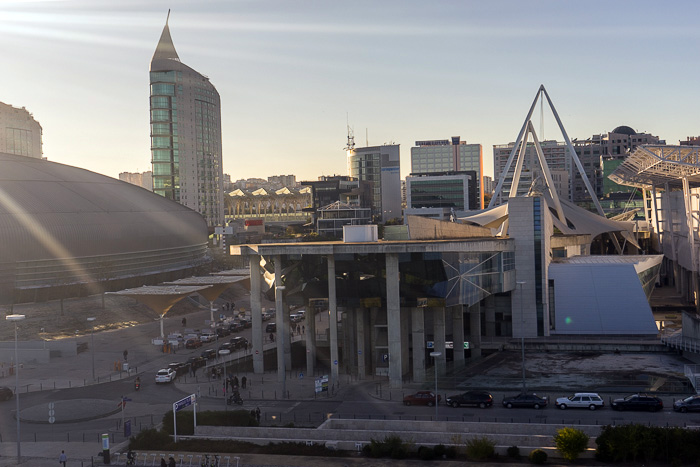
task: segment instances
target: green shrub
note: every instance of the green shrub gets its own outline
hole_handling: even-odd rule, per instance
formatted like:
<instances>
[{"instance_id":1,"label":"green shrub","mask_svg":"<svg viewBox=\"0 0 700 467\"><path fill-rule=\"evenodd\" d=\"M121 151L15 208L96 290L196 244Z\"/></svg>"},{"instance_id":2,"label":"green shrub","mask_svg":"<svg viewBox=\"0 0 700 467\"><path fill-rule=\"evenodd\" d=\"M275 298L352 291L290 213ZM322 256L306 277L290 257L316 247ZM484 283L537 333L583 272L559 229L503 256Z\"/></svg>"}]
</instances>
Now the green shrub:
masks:
<instances>
[{"instance_id":1,"label":"green shrub","mask_svg":"<svg viewBox=\"0 0 700 467\"><path fill-rule=\"evenodd\" d=\"M202 411L197 413L197 419L198 425L219 426L259 426L256 418L251 416L248 410L234 410L232 411ZM181 411L177 413L177 431L178 435L190 435L194 434L194 413L191 411ZM169 434L173 434L173 413L171 409L164 416L162 420L163 424L163 430Z\"/></svg>"},{"instance_id":2,"label":"green shrub","mask_svg":"<svg viewBox=\"0 0 700 467\"><path fill-rule=\"evenodd\" d=\"M536 449L532 451L531 451L528 457L529 461L534 464L543 464L547 462L548 456L546 452L540 449Z\"/></svg>"},{"instance_id":3,"label":"green shrub","mask_svg":"<svg viewBox=\"0 0 700 467\"><path fill-rule=\"evenodd\" d=\"M649 462L654 461L668 463L678 460L682 463L695 463L700 457L700 432L678 427L653 427L637 424L628 424L615 426L605 426L596 440L597 445L596 458L603 462Z\"/></svg>"},{"instance_id":4,"label":"green shrub","mask_svg":"<svg viewBox=\"0 0 700 467\"><path fill-rule=\"evenodd\" d=\"M425 446L421 446L418 450L418 455L421 460L434 460L436 456L435 450L432 448Z\"/></svg>"},{"instance_id":5,"label":"green shrub","mask_svg":"<svg viewBox=\"0 0 700 467\"><path fill-rule=\"evenodd\" d=\"M587 448L590 437L581 430L569 427L564 427L566 428L559 429L554 437L554 440L557 448L562 454L565 459L569 461L573 461L577 459L580 454L584 452Z\"/></svg>"},{"instance_id":6,"label":"green shrub","mask_svg":"<svg viewBox=\"0 0 700 467\"><path fill-rule=\"evenodd\" d=\"M390 457L396 459L402 459L408 456L408 444L403 442L402 438L398 436L387 436L382 442L371 438L370 444L363 447L363 453L373 458Z\"/></svg>"},{"instance_id":7,"label":"green shrub","mask_svg":"<svg viewBox=\"0 0 700 467\"><path fill-rule=\"evenodd\" d=\"M169 435L163 431L160 431L156 429L145 429L136 435L131 437L129 443L129 449L135 450L148 449L168 449L173 444L173 441Z\"/></svg>"},{"instance_id":8,"label":"green shrub","mask_svg":"<svg viewBox=\"0 0 700 467\"><path fill-rule=\"evenodd\" d=\"M486 460L495 456L495 443L486 437L477 437L467 441L466 446L466 453L468 458L475 460Z\"/></svg>"},{"instance_id":9,"label":"green shrub","mask_svg":"<svg viewBox=\"0 0 700 467\"><path fill-rule=\"evenodd\" d=\"M520 450L518 446L511 446L507 448L507 453L508 457L518 459L520 458Z\"/></svg>"}]
</instances>

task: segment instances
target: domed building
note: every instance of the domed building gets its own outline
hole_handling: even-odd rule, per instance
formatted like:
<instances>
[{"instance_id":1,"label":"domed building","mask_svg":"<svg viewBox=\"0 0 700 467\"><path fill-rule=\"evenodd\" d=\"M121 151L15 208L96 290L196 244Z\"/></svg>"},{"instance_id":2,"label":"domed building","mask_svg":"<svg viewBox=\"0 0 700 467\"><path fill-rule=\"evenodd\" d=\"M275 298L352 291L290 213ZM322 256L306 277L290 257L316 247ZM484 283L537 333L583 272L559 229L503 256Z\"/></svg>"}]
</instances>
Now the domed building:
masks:
<instances>
[{"instance_id":1,"label":"domed building","mask_svg":"<svg viewBox=\"0 0 700 467\"><path fill-rule=\"evenodd\" d=\"M44 160L0 153L0 280L0 304L40 301L61 297L77 296L161 282L191 275L194 269L209 261L207 253L207 224L199 213L140 187L82 169Z\"/></svg>"}]
</instances>

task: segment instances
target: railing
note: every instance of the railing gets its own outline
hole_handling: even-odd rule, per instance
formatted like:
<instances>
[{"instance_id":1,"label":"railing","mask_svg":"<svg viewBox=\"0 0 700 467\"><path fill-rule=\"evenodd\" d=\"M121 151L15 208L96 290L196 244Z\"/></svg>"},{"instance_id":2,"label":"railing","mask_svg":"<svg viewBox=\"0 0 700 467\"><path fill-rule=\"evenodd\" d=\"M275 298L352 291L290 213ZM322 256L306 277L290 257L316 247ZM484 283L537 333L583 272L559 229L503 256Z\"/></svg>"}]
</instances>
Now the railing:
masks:
<instances>
[{"instance_id":1,"label":"railing","mask_svg":"<svg viewBox=\"0 0 700 467\"><path fill-rule=\"evenodd\" d=\"M684 372L685 376L689 379L697 394L699 392L700 380L700 365L696 364L685 364L684 367Z\"/></svg>"}]
</instances>

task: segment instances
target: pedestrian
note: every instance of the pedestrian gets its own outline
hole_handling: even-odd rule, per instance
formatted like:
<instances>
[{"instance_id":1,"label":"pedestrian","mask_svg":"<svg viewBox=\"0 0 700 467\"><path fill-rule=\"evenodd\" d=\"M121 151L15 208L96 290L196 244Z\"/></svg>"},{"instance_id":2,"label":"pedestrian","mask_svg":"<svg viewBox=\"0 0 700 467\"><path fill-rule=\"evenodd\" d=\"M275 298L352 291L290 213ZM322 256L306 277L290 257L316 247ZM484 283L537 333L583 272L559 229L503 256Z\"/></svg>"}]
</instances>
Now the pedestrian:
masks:
<instances>
[{"instance_id":1,"label":"pedestrian","mask_svg":"<svg viewBox=\"0 0 700 467\"><path fill-rule=\"evenodd\" d=\"M274 342L275 341L274 334L272 333L270 333L269 337L271 342Z\"/></svg>"},{"instance_id":2,"label":"pedestrian","mask_svg":"<svg viewBox=\"0 0 700 467\"><path fill-rule=\"evenodd\" d=\"M168 467L167 464L167 463L164 457L161 457L160 466L161 467Z\"/></svg>"},{"instance_id":3,"label":"pedestrian","mask_svg":"<svg viewBox=\"0 0 700 467\"><path fill-rule=\"evenodd\" d=\"M59 457L59 464L60 462L63 466L64 467L66 466L67 458L67 457L64 450L63 449Z\"/></svg>"},{"instance_id":4,"label":"pedestrian","mask_svg":"<svg viewBox=\"0 0 700 467\"><path fill-rule=\"evenodd\" d=\"M171 456L170 455L168 462L168 467L176 467L176 463L175 459Z\"/></svg>"},{"instance_id":5,"label":"pedestrian","mask_svg":"<svg viewBox=\"0 0 700 467\"><path fill-rule=\"evenodd\" d=\"M246 376L243 376L241 379L241 386L244 390L246 388L247 380Z\"/></svg>"},{"instance_id":6,"label":"pedestrian","mask_svg":"<svg viewBox=\"0 0 700 467\"><path fill-rule=\"evenodd\" d=\"M238 389L239 385L239 381L237 376L233 376L232 383L233 390L234 389Z\"/></svg>"},{"instance_id":7,"label":"pedestrian","mask_svg":"<svg viewBox=\"0 0 700 467\"><path fill-rule=\"evenodd\" d=\"M302 334L305 334L305 327L306 326L302 325Z\"/></svg>"},{"instance_id":8,"label":"pedestrian","mask_svg":"<svg viewBox=\"0 0 700 467\"><path fill-rule=\"evenodd\" d=\"M296 329L296 333L299 334L300 334L300 325L297 324Z\"/></svg>"},{"instance_id":9,"label":"pedestrian","mask_svg":"<svg viewBox=\"0 0 700 467\"><path fill-rule=\"evenodd\" d=\"M261 419L261 412L258 406L255 410L257 422L259 423Z\"/></svg>"},{"instance_id":10,"label":"pedestrian","mask_svg":"<svg viewBox=\"0 0 700 467\"><path fill-rule=\"evenodd\" d=\"M217 371L215 367L212 367L211 372L211 377L212 379L216 379Z\"/></svg>"},{"instance_id":11,"label":"pedestrian","mask_svg":"<svg viewBox=\"0 0 700 467\"><path fill-rule=\"evenodd\" d=\"M217 370L217 377L220 381L222 379L223 371L223 370L220 366Z\"/></svg>"},{"instance_id":12,"label":"pedestrian","mask_svg":"<svg viewBox=\"0 0 700 467\"><path fill-rule=\"evenodd\" d=\"M184 317L183 317L181 322L183 327L185 327L187 322L186 318Z\"/></svg>"},{"instance_id":13,"label":"pedestrian","mask_svg":"<svg viewBox=\"0 0 700 467\"><path fill-rule=\"evenodd\" d=\"M124 362L128 361L127 360L128 354L128 350L124 350L123 352Z\"/></svg>"}]
</instances>

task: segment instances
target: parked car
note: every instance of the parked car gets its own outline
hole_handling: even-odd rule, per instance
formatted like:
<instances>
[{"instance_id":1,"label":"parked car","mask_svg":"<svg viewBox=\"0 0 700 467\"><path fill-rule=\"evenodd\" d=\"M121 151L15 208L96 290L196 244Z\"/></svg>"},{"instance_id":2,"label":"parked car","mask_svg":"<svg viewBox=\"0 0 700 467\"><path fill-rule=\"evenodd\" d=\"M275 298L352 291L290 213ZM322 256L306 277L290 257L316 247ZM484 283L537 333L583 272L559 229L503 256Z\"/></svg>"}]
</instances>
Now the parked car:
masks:
<instances>
[{"instance_id":1,"label":"parked car","mask_svg":"<svg viewBox=\"0 0 700 467\"><path fill-rule=\"evenodd\" d=\"M263 312L262 315L262 321L269 321L272 317L272 313L267 312Z\"/></svg>"},{"instance_id":2,"label":"parked car","mask_svg":"<svg viewBox=\"0 0 700 467\"><path fill-rule=\"evenodd\" d=\"M231 331L228 326L220 326L215 329L216 334L218 338L222 338L231 334Z\"/></svg>"},{"instance_id":3,"label":"parked car","mask_svg":"<svg viewBox=\"0 0 700 467\"><path fill-rule=\"evenodd\" d=\"M267 324L265 330L266 333L275 333L276 331L276 323L272 322L271 322Z\"/></svg>"},{"instance_id":4,"label":"parked car","mask_svg":"<svg viewBox=\"0 0 700 467\"><path fill-rule=\"evenodd\" d=\"M417 393L405 396L403 400L404 405L408 406L415 405L421 405L434 406L436 397L432 391L418 391ZM441 397L440 395L437 396L438 404L441 400Z\"/></svg>"},{"instance_id":5,"label":"parked car","mask_svg":"<svg viewBox=\"0 0 700 467\"><path fill-rule=\"evenodd\" d=\"M247 339L243 337L238 336L230 339L230 343L233 347L235 349L239 349L244 348L248 345L248 341Z\"/></svg>"},{"instance_id":6,"label":"parked car","mask_svg":"<svg viewBox=\"0 0 700 467\"><path fill-rule=\"evenodd\" d=\"M195 356L188 358L187 362L190 366L191 369L195 369L206 366L206 360L204 357L198 356Z\"/></svg>"},{"instance_id":7,"label":"parked car","mask_svg":"<svg viewBox=\"0 0 700 467\"><path fill-rule=\"evenodd\" d=\"M232 322L229 325L229 329L232 333L242 331L244 328L242 324L238 321L237 320Z\"/></svg>"},{"instance_id":8,"label":"parked car","mask_svg":"<svg viewBox=\"0 0 700 467\"><path fill-rule=\"evenodd\" d=\"M13 398L14 394L12 389L8 387L4 386L0 387L0 400L6 401Z\"/></svg>"},{"instance_id":9,"label":"parked car","mask_svg":"<svg viewBox=\"0 0 700 467\"><path fill-rule=\"evenodd\" d=\"M165 368L158 371L155 377L156 384L161 383L169 383L174 380L176 376L176 371L171 368Z\"/></svg>"},{"instance_id":10,"label":"parked car","mask_svg":"<svg viewBox=\"0 0 700 467\"><path fill-rule=\"evenodd\" d=\"M198 338L188 338L185 343L185 347L188 349L194 349L198 348L202 346L202 341Z\"/></svg>"},{"instance_id":11,"label":"parked car","mask_svg":"<svg viewBox=\"0 0 700 467\"><path fill-rule=\"evenodd\" d=\"M611 400L611 408L622 411L625 410L650 411L654 412L663 409L663 401L658 397L652 395L640 393L641 394L633 394L620 399Z\"/></svg>"},{"instance_id":12,"label":"parked car","mask_svg":"<svg viewBox=\"0 0 700 467\"><path fill-rule=\"evenodd\" d=\"M556 399L555 406L563 410L570 408L586 408L590 410L595 410L604 407L604 400L596 393L576 393L568 397L564 397Z\"/></svg>"},{"instance_id":13,"label":"parked car","mask_svg":"<svg viewBox=\"0 0 700 467\"><path fill-rule=\"evenodd\" d=\"M173 362L168 365L168 368L170 368L174 370L177 376L185 375L185 374L189 373L190 369L189 364L186 362Z\"/></svg>"},{"instance_id":14,"label":"parked car","mask_svg":"<svg viewBox=\"0 0 700 467\"><path fill-rule=\"evenodd\" d=\"M292 323L296 323L300 322L304 319L303 315L296 313L292 314L290 314L290 322Z\"/></svg>"},{"instance_id":15,"label":"parked car","mask_svg":"<svg viewBox=\"0 0 700 467\"><path fill-rule=\"evenodd\" d=\"M242 319L239 319L240 324L245 328L249 328L252 327L252 324L250 320L245 318L240 318Z\"/></svg>"},{"instance_id":16,"label":"parked car","mask_svg":"<svg viewBox=\"0 0 700 467\"><path fill-rule=\"evenodd\" d=\"M206 343L216 341L218 337L216 333L214 331L210 330L205 330L207 331L203 331L200 337L201 341Z\"/></svg>"},{"instance_id":17,"label":"parked car","mask_svg":"<svg viewBox=\"0 0 700 467\"><path fill-rule=\"evenodd\" d=\"M211 359L216 357L216 350L212 349L207 349L203 351L202 350L201 356L206 359Z\"/></svg>"},{"instance_id":18,"label":"parked car","mask_svg":"<svg viewBox=\"0 0 700 467\"><path fill-rule=\"evenodd\" d=\"M700 395L693 395L684 399L675 401L673 405L673 410L683 413L696 411L700 411Z\"/></svg>"},{"instance_id":19,"label":"parked car","mask_svg":"<svg viewBox=\"0 0 700 467\"><path fill-rule=\"evenodd\" d=\"M546 407L548 403L548 398L539 396L533 393L521 393L515 396L505 397L503 398L502 405L508 408L533 408L538 409Z\"/></svg>"},{"instance_id":20,"label":"parked car","mask_svg":"<svg viewBox=\"0 0 700 467\"><path fill-rule=\"evenodd\" d=\"M491 407L493 403L493 396L487 392L481 391L467 391L467 392L460 394L449 396L446 399L446 405L456 408L464 405L467 406L477 406L481 408Z\"/></svg>"},{"instance_id":21,"label":"parked car","mask_svg":"<svg viewBox=\"0 0 700 467\"><path fill-rule=\"evenodd\" d=\"M233 345L229 342L220 345L218 349L218 354L221 355L226 355L230 354L233 349Z\"/></svg>"}]
</instances>

